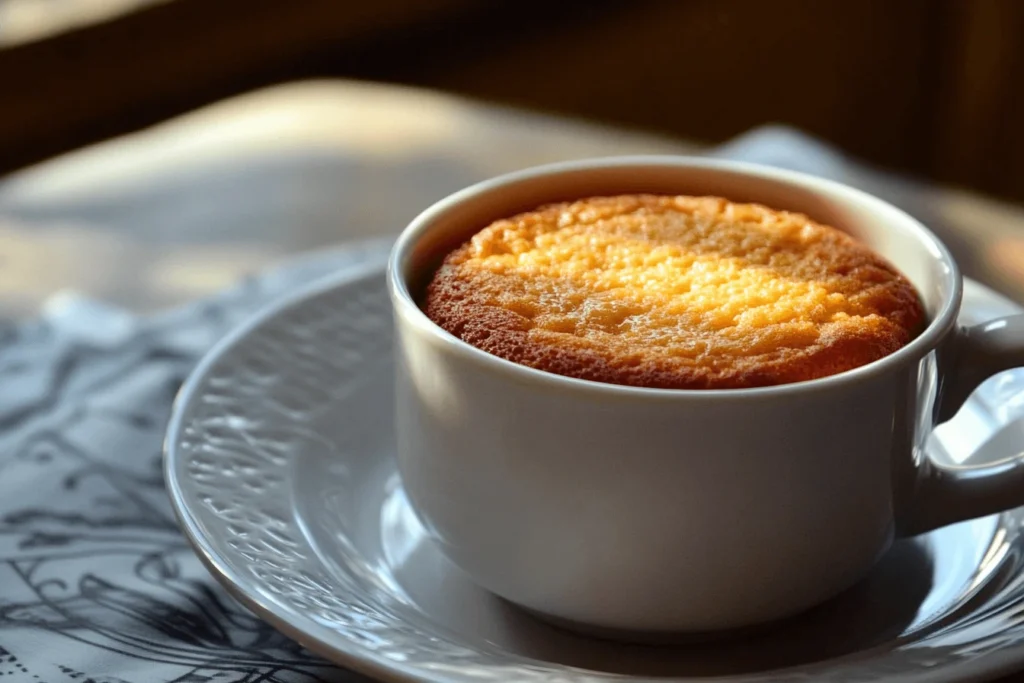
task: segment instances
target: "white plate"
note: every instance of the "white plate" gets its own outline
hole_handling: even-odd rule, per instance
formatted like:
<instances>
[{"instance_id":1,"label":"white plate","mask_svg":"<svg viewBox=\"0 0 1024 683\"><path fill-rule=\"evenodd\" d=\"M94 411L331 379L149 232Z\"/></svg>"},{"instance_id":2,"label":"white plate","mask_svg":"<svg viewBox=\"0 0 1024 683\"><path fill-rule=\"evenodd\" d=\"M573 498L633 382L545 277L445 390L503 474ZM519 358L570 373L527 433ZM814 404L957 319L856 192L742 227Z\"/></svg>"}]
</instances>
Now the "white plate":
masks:
<instances>
[{"instance_id":1,"label":"white plate","mask_svg":"<svg viewBox=\"0 0 1024 683\"><path fill-rule=\"evenodd\" d=\"M325 658L370 675L393 681L608 681L666 677L676 680L714 680L959 681L989 677L1024 666L1024 510L958 524L897 545L865 581L841 597L801 617L743 638L711 643L670 646L629 646L579 637L541 623L479 589L440 555L408 508L395 471L393 456L391 318L380 263L339 281L322 284L273 308L225 339L199 366L179 395L166 443L166 480L182 527L213 574L253 611ZM934 457L959 463L974 446L983 445L980 458L998 458L1024 447L1024 370L992 378L932 441ZM981 285L967 282L964 321L973 322L1021 309Z\"/></svg>"}]
</instances>

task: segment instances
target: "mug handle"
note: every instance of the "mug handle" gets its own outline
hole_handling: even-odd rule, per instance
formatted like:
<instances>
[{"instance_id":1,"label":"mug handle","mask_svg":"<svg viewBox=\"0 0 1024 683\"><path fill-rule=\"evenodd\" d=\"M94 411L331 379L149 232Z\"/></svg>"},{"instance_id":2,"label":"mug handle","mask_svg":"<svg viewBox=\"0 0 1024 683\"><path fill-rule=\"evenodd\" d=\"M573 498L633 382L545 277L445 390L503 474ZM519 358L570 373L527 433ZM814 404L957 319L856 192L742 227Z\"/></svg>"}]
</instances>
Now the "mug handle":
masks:
<instances>
[{"instance_id":1,"label":"mug handle","mask_svg":"<svg viewBox=\"0 0 1024 683\"><path fill-rule=\"evenodd\" d=\"M1024 455L1017 454L995 463L977 466L955 466L940 465L926 457L921 464L908 518L901 525L901 535L915 535L956 522L988 515L1024 505ZM940 385L936 408L937 423L945 422L956 414L973 391L985 380L1001 371L1024 366L1024 313L997 318L974 326L959 329L947 351L939 355Z\"/></svg>"}]
</instances>

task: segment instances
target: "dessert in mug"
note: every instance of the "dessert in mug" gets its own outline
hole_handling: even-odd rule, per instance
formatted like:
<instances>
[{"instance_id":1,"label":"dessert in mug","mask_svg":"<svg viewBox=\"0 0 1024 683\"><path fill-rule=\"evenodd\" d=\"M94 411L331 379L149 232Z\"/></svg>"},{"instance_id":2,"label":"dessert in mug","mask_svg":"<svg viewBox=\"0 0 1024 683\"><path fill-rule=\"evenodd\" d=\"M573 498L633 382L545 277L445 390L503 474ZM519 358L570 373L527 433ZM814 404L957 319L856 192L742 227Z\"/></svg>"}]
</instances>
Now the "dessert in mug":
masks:
<instances>
[{"instance_id":1,"label":"dessert in mug","mask_svg":"<svg viewBox=\"0 0 1024 683\"><path fill-rule=\"evenodd\" d=\"M825 377L871 363L910 343L927 321L916 291L905 277L880 256L845 233L798 214L714 197L623 195L549 205L489 224L448 255L427 287L423 310L437 325L471 345L509 361L569 377L616 384L668 389L723 389L776 385Z\"/></svg>"}]
</instances>

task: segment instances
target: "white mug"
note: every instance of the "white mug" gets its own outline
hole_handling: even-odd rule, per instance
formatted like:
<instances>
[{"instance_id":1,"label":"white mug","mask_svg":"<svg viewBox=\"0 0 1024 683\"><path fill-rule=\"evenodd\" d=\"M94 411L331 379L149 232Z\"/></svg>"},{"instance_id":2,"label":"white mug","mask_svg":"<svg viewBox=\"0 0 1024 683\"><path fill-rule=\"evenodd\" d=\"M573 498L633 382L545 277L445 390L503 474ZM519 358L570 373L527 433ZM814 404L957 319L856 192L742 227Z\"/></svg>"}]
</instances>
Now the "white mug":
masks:
<instances>
[{"instance_id":1,"label":"white mug","mask_svg":"<svg viewBox=\"0 0 1024 683\"><path fill-rule=\"evenodd\" d=\"M916 533L1024 503L1024 467L1020 459L985 467L950 469L929 461L923 445L935 424L952 416L975 387L992 373L1024 364L1024 317L1012 316L967 329L957 326L963 280L947 248L917 220L875 197L831 181L767 167L717 160L674 157L628 157L565 163L526 170L477 184L442 200L417 217L400 237L390 258L388 280L397 325L397 430L399 470L412 507L449 558L482 587L546 618L595 629L655 633L713 631L753 625L792 615L837 594L864 576L897 537ZM752 389L674 390L620 386L564 377L519 365L478 350L432 323L415 300L445 254L491 222L554 201L640 192L718 196L801 213L856 236L899 268L916 286L931 322L919 337L891 355L859 368L812 381Z\"/></svg>"}]
</instances>

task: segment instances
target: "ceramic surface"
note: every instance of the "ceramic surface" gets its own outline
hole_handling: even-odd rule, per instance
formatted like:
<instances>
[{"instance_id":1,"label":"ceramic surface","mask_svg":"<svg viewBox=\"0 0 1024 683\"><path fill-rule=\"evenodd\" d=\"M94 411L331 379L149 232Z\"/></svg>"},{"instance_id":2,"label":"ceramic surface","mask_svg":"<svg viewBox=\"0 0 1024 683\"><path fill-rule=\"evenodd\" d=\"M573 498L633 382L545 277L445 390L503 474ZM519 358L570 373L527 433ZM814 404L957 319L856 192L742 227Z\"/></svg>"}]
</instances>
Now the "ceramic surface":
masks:
<instances>
[{"instance_id":1,"label":"ceramic surface","mask_svg":"<svg viewBox=\"0 0 1024 683\"><path fill-rule=\"evenodd\" d=\"M1003 317L963 330L956 325L962 294L961 276L947 248L918 220L876 197L822 178L742 162L666 156L595 159L532 168L479 183L435 203L414 220L394 244L387 279L396 318L396 425L398 467L412 507L449 558L482 586L512 602L557 621L647 639L749 627L790 616L835 596L863 578L897 538L1024 505L1024 460L970 471L937 467L922 455L933 426L959 408L968 394L995 371L1024 366L1024 316ZM634 192L709 195L784 207L846 231L890 261L911 280L928 314L929 324L905 346L869 364L812 381L743 389L670 390L599 383L544 372L485 353L432 323L416 300L441 257L493 221L560 199Z\"/></svg>"},{"instance_id":2,"label":"ceramic surface","mask_svg":"<svg viewBox=\"0 0 1024 683\"><path fill-rule=\"evenodd\" d=\"M280 305L229 337L203 361L181 392L166 442L166 479L181 525L212 572L245 604L287 634L342 665L391 681L576 681L589 683L668 677L672 680L787 681L973 681L1024 666L1024 541L1021 510L962 523L897 543L865 580L840 597L790 621L736 639L698 645L630 646L579 637L540 622L475 586L440 553L409 509L394 463L392 325L383 272L371 269L344 281L323 284ZM1011 371L986 382L956 418L936 432L929 445L934 458L953 465L977 447L970 465L1024 451L1024 371ZM962 321L972 323L1019 310L1013 304L968 281Z\"/></svg>"}]
</instances>

